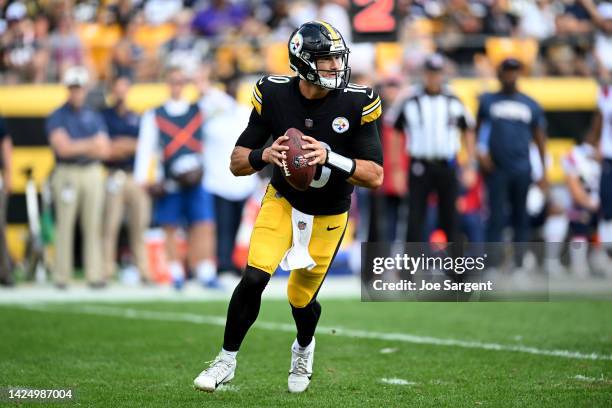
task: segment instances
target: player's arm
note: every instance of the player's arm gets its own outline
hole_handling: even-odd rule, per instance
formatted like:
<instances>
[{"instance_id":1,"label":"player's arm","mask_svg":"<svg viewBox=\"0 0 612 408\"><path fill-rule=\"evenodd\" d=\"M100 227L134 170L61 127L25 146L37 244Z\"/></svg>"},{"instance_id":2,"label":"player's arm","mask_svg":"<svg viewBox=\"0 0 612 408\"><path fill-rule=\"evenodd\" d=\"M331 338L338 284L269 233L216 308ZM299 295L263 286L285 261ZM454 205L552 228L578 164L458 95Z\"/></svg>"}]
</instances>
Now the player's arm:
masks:
<instances>
[{"instance_id":1,"label":"player's arm","mask_svg":"<svg viewBox=\"0 0 612 408\"><path fill-rule=\"evenodd\" d=\"M239 138L232 152L230 162L230 170L234 176L244 176L252 174L263 169L267 164L272 163L281 166L280 160L286 156L284 152L290 148L280 144L289 138L285 136L280 136L269 146L266 145L271 133L256 108L254 108L251 114L248 125Z\"/></svg>"}]
</instances>

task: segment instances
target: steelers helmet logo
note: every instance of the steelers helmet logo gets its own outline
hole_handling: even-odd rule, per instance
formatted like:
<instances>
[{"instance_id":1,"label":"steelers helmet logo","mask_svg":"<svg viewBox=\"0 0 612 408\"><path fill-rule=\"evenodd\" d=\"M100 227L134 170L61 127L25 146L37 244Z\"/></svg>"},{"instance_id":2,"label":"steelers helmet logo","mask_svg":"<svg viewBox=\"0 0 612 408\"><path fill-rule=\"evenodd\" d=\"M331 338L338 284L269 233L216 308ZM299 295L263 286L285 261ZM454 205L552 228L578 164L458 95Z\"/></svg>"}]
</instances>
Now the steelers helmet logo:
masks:
<instances>
[{"instance_id":1,"label":"steelers helmet logo","mask_svg":"<svg viewBox=\"0 0 612 408\"><path fill-rule=\"evenodd\" d=\"M349 121L344 117L338 117L333 120L332 125L333 130L337 133L342 133L346 132L349 128Z\"/></svg>"},{"instance_id":2,"label":"steelers helmet logo","mask_svg":"<svg viewBox=\"0 0 612 408\"><path fill-rule=\"evenodd\" d=\"M298 32L291 38L289 47L292 54L297 55L295 56L299 55L303 45L303 39L302 35Z\"/></svg>"}]
</instances>

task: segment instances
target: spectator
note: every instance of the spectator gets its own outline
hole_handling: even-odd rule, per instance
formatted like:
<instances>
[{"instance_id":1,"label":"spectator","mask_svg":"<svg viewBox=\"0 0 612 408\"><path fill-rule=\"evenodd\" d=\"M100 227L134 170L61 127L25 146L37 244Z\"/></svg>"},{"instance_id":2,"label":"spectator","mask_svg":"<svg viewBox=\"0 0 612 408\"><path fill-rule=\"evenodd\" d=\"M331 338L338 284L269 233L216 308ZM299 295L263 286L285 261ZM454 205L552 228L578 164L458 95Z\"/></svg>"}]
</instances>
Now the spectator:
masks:
<instances>
[{"instance_id":1,"label":"spectator","mask_svg":"<svg viewBox=\"0 0 612 408\"><path fill-rule=\"evenodd\" d=\"M532 37L538 40L544 40L552 37L555 33L555 24L556 12L551 0L537 0L534 2L525 2L523 12L521 16L519 26L521 35Z\"/></svg>"},{"instance_id":2,"label":"spectator","mask_svg":"<svg viewBox=\"0 0 612 408\"><path fill-rule=\"evenodd\" d=\"M504 7L504 2L501 0L492 0L492 4L487 8L487 12L483 20L483 33L487 35L507 37L515 35L515 28L517 27L518 21L517 17L513 14L506 11Z\"/></svg>"},{"instance_id":3,"label":"spectator","mask_svg":"<svg viewBox=\"0 0 612 408\"><path fill-rule=\"evenodd\" d=\"M210 5L197 13L192 23L193 29L201 36L213 38L219 38L228 31L237 30L248 15L248 10L246 6L241 3L235 3L225 0L211 0Z\"/></svg>"},{"instance_id":4,"label":"spectator","mask_svg":"<svg viewBox=\"0 0 612 408\"><path fill-rule=\"evenodd\" d=\"M6 240L6 213L8 200L12 187L12 141L5 124L4 118L0 117L0 138L1 142L0 161L1 174L0 185L0 286L10 286L14 285L14 279L12 273L11 263Z\"/></svg>"},{"instance_id":5,"label":"spectator","mask_svg":"<svg viewBox=\"0 0 612 408\"><path fill-rule=\"evenodd\" d=\"M202 109L196 104L191 104L182 98L183 89L186 82L185 75L180 67L171 67L165 76L171 97L162 105L145 113L141 122L135 165L135 180L142 185L148 185L148 171L154 154L159 151L160 163L163 171L158 174L159 182L155 184L149 184L150 190L155 196L154 205L154 222L163 227L165 233L167 254L171 276L175 287L181 288L185 279L185 272L178 253L178 228L184 225L188 228L188 264L202 284L209 287L218 287L214 257L215 250L214 211L214 199L202 186L203 164L203 140L201 128L203 121Z\"/></svg>"},{"instance_id":6,"label":"spectator","mask_svg":"<svg viewBox=\"0 0 612 408\"><path fill-rule=\"evenodd\" d=\"M391 76L383 80L378 87L382 102L383 112L390 112L383 121L377 121L383 149L383 155L386 159L383 163L383 170L386 175L382 187L371 194L371 210L368 240L373 242L382 241L394 242L399 236L399 226L406 224L400 220L400 207L405 197L407 190L407 182L406 177L408 166L408 156L405 148L406 144L403 132L398 138L394 133L393 120L396 115L392 108L388 106L394 106L401 91L401 79Z\"/></svg>"},{"instance_id":7,"label":"spectator","mask_svg":"<svg viewBox=\"0 0 612 408\"><path fill-rule=\"evenodd\" d=\"M213 194L215 204L218 271L223 272L232 272L240 276L241 268L234 264L232 255L237 232L240 225L244 205L255 189L257 184L257 175L235 178L229 170L230 157L236 141L248 122L250 111L237 103L234 99L227 94L209 85L208 76L211 71L206 68L200 70L197 79L197 86L201 93L200 104L207 119L203 128L206 145L204 156L205 169L204 184L205 189Z\"/></svg>"},{"instance_id":8,"label":"spectator","mask_svg":"<svg viewBox=\"0 0 612 408\"><path fill-rule=\"evenodd\" d=\"M514 231L514 243L523 243L527 241L529 220L526 208L527 193L531 183L530 144L533 140L538 147L543 168L545 168L545 119L542 108L533 99L518 91L516 85L522 66L518 60L511 58L503 60L498 71L498 77L501 84L500 92L486 93L480 96L477 121L480 166L484 173L487 190L489 217L487 225L487 242L502 242L502 233L507 220L505 210L508 203L511 208L511 224ZM515 248L515 263L519 277L522 271L523 253L520 245ZM498 266L499 254L492 254L491 266ZM546 179L544 174L541 184L545 187Z\"/></svg>"},{"instance_id":9,"label":"spectator","mask_svg":"<svg viewBox=\"0 0 612 408\"><path fill-rule=\"evenodd\" d=\"M135 20L128 22L125 28L125 32L121 39L116 45L113 51L112 55L113 73L115 77L127 78L132 81L137 78L141 78L143 69L142 64L144 60L144 49L136 43L134 39L138 24Z\"/></svg>"},{"instance_id":10,"label":"spectator","mask_svg":"<svg viewBox=\"0 0 612 408\"><path fill-rule=\"evenodd\" d=\"M208 56L210 52L210 45L208 41L204 39L196 37L192 32L191 27L191 22L193 15L190 10L184 9L175 16L174 20L176 32L173 38L162 46L159 60L161 66L181 66L188 77L192 77L199 66Z\"/></svg>"},{"instance_id":11,"label":"spectator","mask_svg":"<svg viewBox=\"0 0 612 408\"><path fill-rule=\"evenodd\" d=\"M15 2L10 4L7 9L6 16L8 24L6 33L2 37L2 42L0 46L3 51L3 63L6 69L6 83L32 82L42 82L45 78L46 62L48 56L46 50L36 37L33 23L27 16L27 11L25 5L20 2Z\"/></svg>"},{"instance_id":12,"label":"spectator","mask_svg":"<svg viewBox=\"0 0 612 408\"><path fill-rule=\"evenodd\" d=\"M64 73L68 67L85 64L83 44L75 31L73 17L67 13L60 16L56 31L51 34L49 41L51 66L49 68L51 72L51 79L56 80L64 77Z\"/></svg>"},{"instance_id":13,"label":"spectator","mask_svg":"<svg viewBox=\"0 0 612 408\"><path fill-rule=\"evenodd\" d=\"M73 249L74 229L78 213L84 239L84 255L85 275L90 286L94 288L103 287L105 283L102 268L102 219L104 203L104 172L100 161L106 158L109 150L109 142L105 125L101 116L84 105L89 77L86 69L80 65L66 69L63 80L64 85L68 88L68 101L50 115L46 124L46 128L50 144L55 156L56 165L52 179L57 224L56 255L54 269L54 282L60 288L65 288L71 278L73 267Z\"/></svg>"},{"instance_id":14,"label":"spectator","mask_svg":"<svg viewBox=\"0 0 612 408\"><path fill-rule=\"evenodd\" d=\"M116 269L117 249L119 231L122 220L127 212L130 247L133 258L140 274L142 282L149 282L150 278L144 237L150 218L150 201L148 195L134 180L133 174L134 162L139 126L139 117L126 107L126 98L132 82L126 77L116 77L113 82L110 97L113 105L101 111L111 139L110 151L106 165L108 171L105 214L104 245L105 279L111 279Z\"/></svg>"},{"instance_id":15,"label":"spectator","mask_svg":"<svg viewBox=\"0 0 612 408\"><path fill-rule=\"evenodd\" d=\"M183 8L183 4L182 0L148 0L144 6L144 13L147 23L154 25L160 25L166 23L171 22L177 13Z\"/></svg>"},{"instance_id":16,"label":"spectator","mask_svg":"<svg viewBox=\"0 0 612 408\"><path fill-rule=\"evenodd\" d=\"M134 18L138 10L134 5L134 0L118 0L116 3L108 5L108 9L111 19L108 24L118 24L125 32L130 23Z\"/></svg>"}]
</instances>

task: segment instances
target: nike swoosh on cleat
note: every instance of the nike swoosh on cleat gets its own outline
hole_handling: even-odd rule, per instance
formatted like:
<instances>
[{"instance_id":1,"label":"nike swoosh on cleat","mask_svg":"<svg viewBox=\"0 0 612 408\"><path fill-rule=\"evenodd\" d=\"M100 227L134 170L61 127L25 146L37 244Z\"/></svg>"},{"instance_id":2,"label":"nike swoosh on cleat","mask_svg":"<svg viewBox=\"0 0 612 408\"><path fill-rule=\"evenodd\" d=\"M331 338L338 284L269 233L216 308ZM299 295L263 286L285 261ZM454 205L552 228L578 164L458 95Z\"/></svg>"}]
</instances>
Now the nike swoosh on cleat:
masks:
<instances>
[{"instance_id":1,"label":"nike swoosh on cleat","mask_svg":"<svg viewBox=\"0 0 612 408\"><path fill-rule=\"evenodd\" d=\"M340 227L341 226L337 226L333 227L327 226L327 231L331 231L336 229Z\"/></svg>"}]
</instances>

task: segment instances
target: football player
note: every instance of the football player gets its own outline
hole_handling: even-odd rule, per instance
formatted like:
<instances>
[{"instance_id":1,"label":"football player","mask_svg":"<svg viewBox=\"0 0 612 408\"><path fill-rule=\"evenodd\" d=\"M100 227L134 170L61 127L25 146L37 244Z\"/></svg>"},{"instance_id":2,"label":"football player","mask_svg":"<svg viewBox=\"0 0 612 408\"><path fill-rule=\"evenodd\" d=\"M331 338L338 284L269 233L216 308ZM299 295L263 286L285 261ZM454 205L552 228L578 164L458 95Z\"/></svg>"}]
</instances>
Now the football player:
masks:
<instances>
[{"instance_id":1,"label":"football player","mask_svg":"<svg viewBox=\"0 0 612 408\"><path fill-rule=\"evenodd\" d=\"M313 21L304 24L292 33L288 45L290 65L298 76L265 76L255 84L252 97L253 108L248 125L238 140L232 154L230 168L235 176L249 175L271 164L275 167L251 236L247 267L233 294L229 305L222 350L208 368L201 372L193 383L198 390L214 391L218 385L228 382L233 378L236 367L236 355L247 332L258 316L262 292L287 251L292 247L293 209L313 217L307 252L314 262L310 267L293 269L288 280L287 294L297 329L297 336L291 347L291 361L288 382L289 392L302 392L307 389L312 374L315 345L314 333L321 313L321 306L316 298L322 283L335 256L345 231L353 185L377 189L382 183L383 177L381 144L375 122L382 114L380 97L370 88L350 83L349 51L341 34L327 22ZM283 136L288 128L297 128L303 132L303 148L312 151L305 155L311 166L317 166L316 176L306 191L298 191L290 186L280 171L287 147L282 144L289 137ZM308 226L300 223L300 230Z\"/></svg>"}]
</instances>

